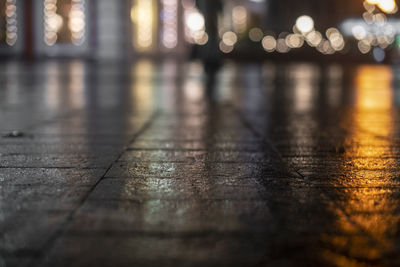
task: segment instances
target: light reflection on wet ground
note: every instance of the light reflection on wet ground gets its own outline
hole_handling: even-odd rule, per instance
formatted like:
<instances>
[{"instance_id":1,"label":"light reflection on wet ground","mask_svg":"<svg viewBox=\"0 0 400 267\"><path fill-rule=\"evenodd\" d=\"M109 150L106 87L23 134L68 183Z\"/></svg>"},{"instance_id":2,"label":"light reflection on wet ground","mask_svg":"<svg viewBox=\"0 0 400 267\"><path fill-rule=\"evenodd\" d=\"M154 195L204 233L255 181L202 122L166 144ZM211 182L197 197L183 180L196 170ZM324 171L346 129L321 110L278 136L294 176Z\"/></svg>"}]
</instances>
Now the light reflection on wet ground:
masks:
<instances>
[{"instance_id":1,"label":"light reflection on wet ground","mask_svg":"<svg viewBox=\"0 0 400 267\"><path fill-rule=\"evenodd\" d=\"M398 213L400 167L397 162L400 154L398 121L399 91L397 78L399 70L395 67L366 65L361 66L319 65L306 63L278 64L235 64L228 61L218 75L212 99L208 99L201 65L197 63L178 63L172 60L160 62L141 60L131 65L106 65L75 61L45 62L26 65L16 62L3 62L0 66L0 132L4 134L16 129L26 133L25 138L0 138L0 226L4 233L0 238L0 264L19 262L18 255L35 266L62 266L67 263L140 263L147 265L166 263L199 265L287 265L299 263L306 265L361 266L370 264L395 265L399 263ZM106 252L115 246L117 251L114 255ZM100 244L93 252L93 244Z\"/></svg>"}]
</instances>

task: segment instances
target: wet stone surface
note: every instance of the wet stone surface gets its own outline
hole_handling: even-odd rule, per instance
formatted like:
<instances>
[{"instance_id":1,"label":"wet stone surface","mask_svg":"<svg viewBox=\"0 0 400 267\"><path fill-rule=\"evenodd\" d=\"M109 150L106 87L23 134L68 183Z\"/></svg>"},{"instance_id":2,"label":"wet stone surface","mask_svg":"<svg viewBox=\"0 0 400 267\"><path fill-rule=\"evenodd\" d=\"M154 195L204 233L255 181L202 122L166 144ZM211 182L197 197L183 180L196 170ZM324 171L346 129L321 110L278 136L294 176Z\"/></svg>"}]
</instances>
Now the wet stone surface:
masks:
<instances>
[{"instance_id":1,"label":"wet stone surface","mask_svg":"<svg viewBox=\"0 0 400 267\"><path fill-rule=\"evenodd\" d=\"M213 96L206 96L205 78L198 63L154 62L141 60L130 66L93 65L82 61L45 62L29 65L13 62L0 62L0 242L0 267L27 266L219 266L400 266L400 177L399 89L395 87L399 69L383 66L322 66L296 63L277 66L271 63L234 65L228 62L218 74Z\"/></svg>"}]
</instances>

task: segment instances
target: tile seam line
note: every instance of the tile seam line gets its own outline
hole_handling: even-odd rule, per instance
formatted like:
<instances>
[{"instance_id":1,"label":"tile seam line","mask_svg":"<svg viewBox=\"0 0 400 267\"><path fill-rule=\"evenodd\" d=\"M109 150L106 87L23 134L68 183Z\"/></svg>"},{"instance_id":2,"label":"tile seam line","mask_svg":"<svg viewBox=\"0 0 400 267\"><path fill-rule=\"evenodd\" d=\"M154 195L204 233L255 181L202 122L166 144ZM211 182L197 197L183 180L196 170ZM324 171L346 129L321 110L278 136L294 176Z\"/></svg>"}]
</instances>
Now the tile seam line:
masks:
<instances>
[{"instance_id":1,"label":"tile seam line","mask_svg":"<svg viewBox=\"0 0 400 267\"><path fill-rule=\"evenodd\" d=\"M43 262L45 254L44 251L50 251L54 245L57 240L65 233L69 224L71 223L80 207L82 207L88 199L91 194L104 178L115 163L117 163L119 158L126 152L130 144L134 142L137 138L139 136L145 132L157 118L160 114L160 110L155 110L151 116L138 132L134 134L132 138L128 141L114 161L109 165L105 171L97 181L93 185L82 199L77 205L67 216L65 220L59 227L47 240L34 256L32 260L26 266L40 266Z\"/></svg>"},{"instance_id":2,"label":"tile seam line","mask_svg":"<svg viewBox=\"0 0 400 267\"><path fill-rule=\"evenodd\" d=\"M298 175L302 179L306 181L307 179L301 172L296 169L293 165L289 163L284 160L281 154L278 150L272 143L272 142L256 129L253 126L243 115L242 111L237 107L233 107L238 115L245 126L245 127L249 128L251 132L258 137L265 143L270 147L272 148L273 152L275 152L282 163L287 166Z\"/></svg>"}]
</instances>

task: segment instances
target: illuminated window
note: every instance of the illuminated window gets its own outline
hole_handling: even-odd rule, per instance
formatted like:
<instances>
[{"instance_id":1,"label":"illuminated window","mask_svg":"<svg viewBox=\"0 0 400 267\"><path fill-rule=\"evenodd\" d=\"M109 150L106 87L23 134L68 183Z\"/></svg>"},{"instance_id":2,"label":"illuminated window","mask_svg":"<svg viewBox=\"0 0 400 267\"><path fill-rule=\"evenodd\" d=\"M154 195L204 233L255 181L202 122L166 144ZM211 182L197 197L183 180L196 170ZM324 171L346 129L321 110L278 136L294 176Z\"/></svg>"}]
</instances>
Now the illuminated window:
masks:
<instances>
[{"instance_id":1,"label":"illuminated window","mask_svg":"<svg viewBox=\"0 0 400 267\"><path fill-rule=\"evenodd\" d=\"M157 22L156 15L157 9L156 2L151 0L134 0L133 5L131 11L131 19L133 23L133 44L136 50L140 52L148 52L153 50L155 46L156 42Z\"/></svg>"},{"instance_id":2,"label":"illuminated window","mask_svg":"<svg viewBox=\"0 0 400 267\"><path fill-rule=\"evenodd\" d=\"M44 40L46 44L50 46L58 43L80 45L83 43L85 35L85 16L83 0L44 0L44 23L45 33Z\"/></svg>"},{"instance_id":3,"label":"illuminated window","mask_svg":"<svg viewBox=\"0 0 400 267\"><path fill-rule=\"evenodd\" d=\"M0 0L0 42L12 46L16 44L17 38L17 11L16 0Z\"/></svg>"}]
</instances>

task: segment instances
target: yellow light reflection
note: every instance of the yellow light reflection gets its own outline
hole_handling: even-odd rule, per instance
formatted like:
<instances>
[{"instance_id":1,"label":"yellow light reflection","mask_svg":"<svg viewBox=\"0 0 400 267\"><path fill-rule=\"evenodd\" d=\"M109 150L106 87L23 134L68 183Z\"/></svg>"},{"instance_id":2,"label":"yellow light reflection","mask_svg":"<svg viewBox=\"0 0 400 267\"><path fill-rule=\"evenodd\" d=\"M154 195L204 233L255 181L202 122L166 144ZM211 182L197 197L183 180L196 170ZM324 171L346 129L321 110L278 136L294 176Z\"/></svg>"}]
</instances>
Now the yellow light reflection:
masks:
<instances>
[{"instance_id":1,"label":"yellow light reflection","mask_svg":"<svg viewBox=\"0 0 400 267\"><path fill-rule=\"evenodd\" d=\"M133 82L132 84L131 91L133 99L134 107L136 111L148 111L152 108L153 104L153 89L152 85L153 81L152 81L154 69L153 65L150 61L146 60L140 60L137 64L133 66L132 73L132 78Z\"/></svg>"},{"instance_id":2,"label":"yellow light reflection","mask_svg":"<svg viewBox=\"0 0 400 267\"><path fill-rule=\"evenodd\" d=\"M347 139L345 152L343 156L344 163L343 170L346 176L338 178L338 186L343 186L339 194L341 199L339 203L340 208L335 211L338 218L336 227L346 234L342 236L326 236L326 241L331 243L338 251L345 250L347 255L337 255L333 257L334 252L327 252L326 257L335 262L339 266L348 266L352 262L348 260L356 258L366 262L380 261L388 253L394 250L394 241L391 237L396 236L400 217L392 213L398 205L391 195L391 189L386 187L396 182L389 177L396 163L391 151L394 139L393 135L395 120L392 113L392 107L393 91L391 85L393 77L391 68L385 66L362 66L356 72L356 96L355 109L352 116L347 123L351 130Z\"/></svg>"}]
</instances>

